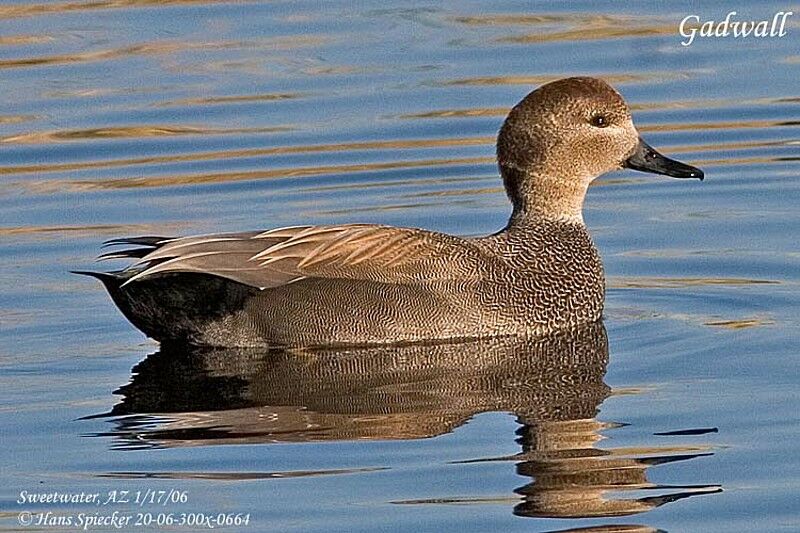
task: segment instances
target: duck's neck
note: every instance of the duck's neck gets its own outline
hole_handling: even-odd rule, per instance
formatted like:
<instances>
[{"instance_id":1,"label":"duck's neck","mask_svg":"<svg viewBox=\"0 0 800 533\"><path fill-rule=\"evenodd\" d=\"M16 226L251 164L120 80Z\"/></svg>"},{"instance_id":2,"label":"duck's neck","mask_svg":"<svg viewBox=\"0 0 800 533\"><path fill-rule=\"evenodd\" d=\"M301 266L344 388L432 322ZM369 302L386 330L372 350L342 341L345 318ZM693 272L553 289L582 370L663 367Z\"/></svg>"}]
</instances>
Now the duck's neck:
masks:
<instances>
[{"instance_id":1,"label":"duck's neck","mask_svg":"<svg viewBox=\"0 0 800 533\"><path fill-rule=\"evenodd\" d=\"M582 210L585 196L588 188L588 181L580 179L539 175L526 171L502 165L501 172L508 195L513 205L513 211L508 227L528 225L542 219L551 220L560 220L566 222L583 224Z\"/></svg>"}]
</instances>

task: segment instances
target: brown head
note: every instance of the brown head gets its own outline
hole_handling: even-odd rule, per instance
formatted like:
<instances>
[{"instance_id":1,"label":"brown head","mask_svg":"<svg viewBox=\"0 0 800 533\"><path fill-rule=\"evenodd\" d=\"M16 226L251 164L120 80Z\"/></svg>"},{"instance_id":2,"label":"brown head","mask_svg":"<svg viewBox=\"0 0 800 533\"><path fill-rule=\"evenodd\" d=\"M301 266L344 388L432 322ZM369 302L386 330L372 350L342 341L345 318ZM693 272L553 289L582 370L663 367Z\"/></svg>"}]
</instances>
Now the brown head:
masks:
<instances>
[{"instance_id":1,"label":"brown head","mask_svg":"<svg viewBox=\"0 0 800 533\"><path fill-rule=\"evenodd\" d=\"M549 83L530 93L510 111L499 133L497 147L498 164L517 218L533 215L580 220L583 201L589 183L602 174L624 167L681 178L692 177L702 179L704 174L699 169L665 158L641 140L632 120L630 109L617 91L600 79L576 76Z\"/></svg>"}]
</instances>

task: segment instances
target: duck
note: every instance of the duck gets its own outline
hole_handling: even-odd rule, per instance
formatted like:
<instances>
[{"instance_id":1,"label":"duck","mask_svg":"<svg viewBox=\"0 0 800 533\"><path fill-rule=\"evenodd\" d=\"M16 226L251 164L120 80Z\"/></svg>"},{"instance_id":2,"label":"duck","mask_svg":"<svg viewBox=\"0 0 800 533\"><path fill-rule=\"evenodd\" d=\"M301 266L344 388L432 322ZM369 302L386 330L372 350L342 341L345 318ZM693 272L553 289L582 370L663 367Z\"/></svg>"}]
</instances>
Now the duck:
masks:
<instances>
[{"instance_id":1,"label":"duck","mask_svg":"<svg viewBox=\"0 0 800 533\"><path fill-rule=\"evenodd\" d=\"M422 229L373 224L300 225L267 230L182 237L143 236L110 240L106 245L119 247L99 259L127 259L131 263L120 271L74 271L100 279L122 314L137 328L156 341L197 346L240 347L329 346L431 342L499 336L540 336L601 321L606 293L602 259L583 220L582 211L589 184L603 174L625 168L677 178L705 178L702 170L662 155L641 139L624 98L607 82L593 77L571 77L547 83L532 91L511 109L498 132L496 150L499 173L512 206L507 226L489 236L463 237Z\"/></svg>"}]
</instances>

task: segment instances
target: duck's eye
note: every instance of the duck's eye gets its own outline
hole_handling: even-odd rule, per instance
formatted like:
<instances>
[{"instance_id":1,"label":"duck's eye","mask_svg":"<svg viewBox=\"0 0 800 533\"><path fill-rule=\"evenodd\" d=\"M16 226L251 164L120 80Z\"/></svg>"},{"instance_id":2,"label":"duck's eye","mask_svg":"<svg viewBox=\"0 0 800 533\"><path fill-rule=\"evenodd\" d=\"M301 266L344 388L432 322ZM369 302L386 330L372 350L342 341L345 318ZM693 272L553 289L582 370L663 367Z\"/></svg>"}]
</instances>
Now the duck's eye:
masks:
<instances>
[{"instance_id":1,"label":"duck's eye","mask_svg":"<svg viewBox=\"0 0 800 533\"><path fill-rule=\"evenodd\" d=\"M590 122L594 127L603 128L607 127L609 123L607 118L603 115L595 115L591 118Z\"/></svg>"}]
</instances>

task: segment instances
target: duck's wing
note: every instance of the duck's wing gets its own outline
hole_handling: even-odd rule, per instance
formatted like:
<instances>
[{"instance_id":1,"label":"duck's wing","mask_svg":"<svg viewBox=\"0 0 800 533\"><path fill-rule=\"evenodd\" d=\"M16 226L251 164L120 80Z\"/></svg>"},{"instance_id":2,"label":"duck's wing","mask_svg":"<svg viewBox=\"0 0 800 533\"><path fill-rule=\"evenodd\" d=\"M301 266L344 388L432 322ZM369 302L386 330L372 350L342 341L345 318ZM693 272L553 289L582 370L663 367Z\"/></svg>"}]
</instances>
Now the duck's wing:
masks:
<instances>
[{"instance_id":1,"label":"duck's wing","mask_svg":"<svg viewBox=\"0 0 800 533\"><path fill-rule=\"evenodd\" d=\"M129 257L140 258L126 270L131 274L126 284L160 273L179 272L196 272L219 276L262 289L277 287L309 277L367 280L391 283L404 283L450 279L466 280L478 275L483 259L481 251L465 239L423 230L375 225L355 224L287 227L258 233L224 234L161 240L149 240L142 244L150 247L147 253L135 250L127 251Z\"/></svg>"}]
</instances>

